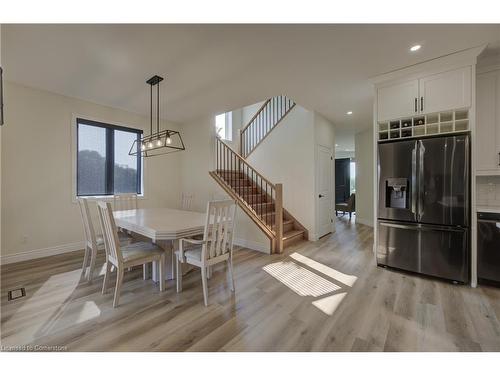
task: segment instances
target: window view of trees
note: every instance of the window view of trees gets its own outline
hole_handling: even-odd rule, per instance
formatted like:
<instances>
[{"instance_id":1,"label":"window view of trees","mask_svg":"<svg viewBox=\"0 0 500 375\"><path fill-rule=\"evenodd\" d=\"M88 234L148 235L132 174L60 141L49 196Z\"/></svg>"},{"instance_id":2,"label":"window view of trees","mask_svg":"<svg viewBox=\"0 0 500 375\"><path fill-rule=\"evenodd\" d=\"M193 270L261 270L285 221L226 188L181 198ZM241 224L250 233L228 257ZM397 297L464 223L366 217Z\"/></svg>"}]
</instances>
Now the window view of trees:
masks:
<instances>
[{"instance_id":1,"label":"window view of trees","mask_svg":"<svg viewBox=\"0 0 500 375\"><path fill-rule=\"evenodd\" d=\"M140 134L139 131L117 129L111 126L107 127L103 124L91 125L89 121L79 119L78 126L77 182L77 195L81 196L96 195L109 195L117 193L141 193L141 179L138 179L138 165L140 165L140 155L136 156L128 155L130 147ZM113 157L112 161L107 159Z\"/></svg>"}]
</instances>

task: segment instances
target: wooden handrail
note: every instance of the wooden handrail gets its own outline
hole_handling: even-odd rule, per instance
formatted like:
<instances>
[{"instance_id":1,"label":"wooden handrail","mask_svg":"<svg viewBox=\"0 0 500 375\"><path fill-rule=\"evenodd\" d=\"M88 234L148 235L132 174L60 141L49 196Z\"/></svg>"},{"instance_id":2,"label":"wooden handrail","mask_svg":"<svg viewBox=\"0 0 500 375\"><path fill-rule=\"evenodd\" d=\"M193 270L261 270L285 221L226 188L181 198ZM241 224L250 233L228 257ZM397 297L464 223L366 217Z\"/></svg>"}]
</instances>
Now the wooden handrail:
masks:
<instances>
[{"instance_id":1,"label":"wooden handrail","mask_svg":"<svg viewBox=\"0 0 500 375\"><path fill-rule=\"evenodd\" d=\"M255 114L247 124L246 126L241 129L242 134L248 127L249 127L259 114L267 105L271 100L273 98L268 98Z\"/></svg>"},{"instance_id":2,"label":"wooden handrail","mask_svg":"<svg viewBox=\"0 0 500 375\"><path fill-rule=\"evenodd\" d=\"M254 115L247 125L242 128L239 132L240 150L240 154L246 159L251 153L269 134L294 107L297 104L292 100L283 95L268 98Z\"/></svg>"},{"instance_id":3,"label":"wooden handrail","mask_svg":"<svg viewBox=\"0 0 500 375\"><path fill-rule=\"evenodd\" d=\"M268 183L271 187L275 188L275 185L268 179L261 174L256 170L238 153L231 147L226 143L219 137L217 135L216 140L216 141L220 142L223 146L230 150L235 157L243 163L250 169L254 171L257 176Z\"/></svg>"}]
</instances>

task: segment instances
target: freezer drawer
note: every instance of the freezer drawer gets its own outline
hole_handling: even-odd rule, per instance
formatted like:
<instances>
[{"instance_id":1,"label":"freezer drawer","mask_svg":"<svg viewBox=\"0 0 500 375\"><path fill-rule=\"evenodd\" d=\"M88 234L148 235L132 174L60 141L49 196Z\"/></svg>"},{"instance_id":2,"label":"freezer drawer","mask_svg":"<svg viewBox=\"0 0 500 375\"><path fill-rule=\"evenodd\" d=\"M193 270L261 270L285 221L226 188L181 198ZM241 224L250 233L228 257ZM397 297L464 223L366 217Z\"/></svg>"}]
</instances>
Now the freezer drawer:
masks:
<instances>
[{"instance_id":1,"label":"freezer drawer","mask_svg":"<svg viewBox=\"0 0 500 375\"><path fill-rule=\"evenodd\" d=\"M403 223L379 221L378 226L378 232L377 261L379 265L384 265L404 270L466 283L469 279L469 260L468 229Z\"/></svg>"},{"instance_id":2,"label":"freezer drawer","mask_svg":"<svg viewBox=\"0 0 500 375\"><path fill-rule=\"evenodd\" d=\"M480 281L489 281L500 282L500 214L486 214L478 213L478 245L477 249L478 253L478 277Z\"/></svg>"}]
</instances>

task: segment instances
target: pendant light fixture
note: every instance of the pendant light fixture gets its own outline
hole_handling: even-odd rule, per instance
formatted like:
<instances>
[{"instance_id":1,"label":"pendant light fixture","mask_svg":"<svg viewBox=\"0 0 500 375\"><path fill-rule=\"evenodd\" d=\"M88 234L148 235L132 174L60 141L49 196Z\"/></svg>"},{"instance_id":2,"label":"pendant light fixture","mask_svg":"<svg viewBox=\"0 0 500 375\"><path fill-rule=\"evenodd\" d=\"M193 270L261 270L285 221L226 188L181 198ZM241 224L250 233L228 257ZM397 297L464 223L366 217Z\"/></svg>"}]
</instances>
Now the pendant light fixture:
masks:
<instances>
[{"instance_id":1,"label":"pendant light fixture","mask_svg":"<svg viewBox=\"0 0 500 375\"><path fill-rule=\"evenodd\" d=\"M179 132L177 131L167 129L163 130L160 129L160 93L159 84L164 78L156 75L145 81L150 87L150 134L134 141L128 155L136 155L140 153L144 157L148 157L161 155L184 150L185 148L183 141ZM154 125L153 124L154 102L153 97L154 92L153 87L156 86L156 130L153 134Z\"/></svg>"}]
</instances>

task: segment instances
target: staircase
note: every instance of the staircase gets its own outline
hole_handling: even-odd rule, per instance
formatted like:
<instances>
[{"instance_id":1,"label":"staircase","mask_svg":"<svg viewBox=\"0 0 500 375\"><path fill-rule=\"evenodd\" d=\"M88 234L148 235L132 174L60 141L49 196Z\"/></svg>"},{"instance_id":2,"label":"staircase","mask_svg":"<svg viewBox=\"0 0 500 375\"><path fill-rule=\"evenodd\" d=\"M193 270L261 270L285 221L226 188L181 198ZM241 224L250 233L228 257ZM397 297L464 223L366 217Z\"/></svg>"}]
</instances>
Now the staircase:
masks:
<instances>
[{"instance_id":1,"label":"staircase","mask_svg":"<svg viewBox=\"0 0 500 375\"><path fill-rule=\"evenodd\" d=\"M283 206L283 189L282 184L272 183L258 172L239 154L217 137L216 142L216 170L209 173L216 181L238 204L245 213L249 216L271 241L271 253L281 253L285 247L289 246L308 237L307 231Z\"/></svg>"},{"instance_id":2,"label":"staircase","mask_svg":"<svg viewBox=\"0 0 500 375\"><path fill-rule=\"evenodd\" d=\"M285 96L277 96L266 100L261 107L245 127L242 128L240 134L240 153L243 158L247 158L255 149L267 136L296 105L296 103Z\"/></svg>"}]
</instances>

